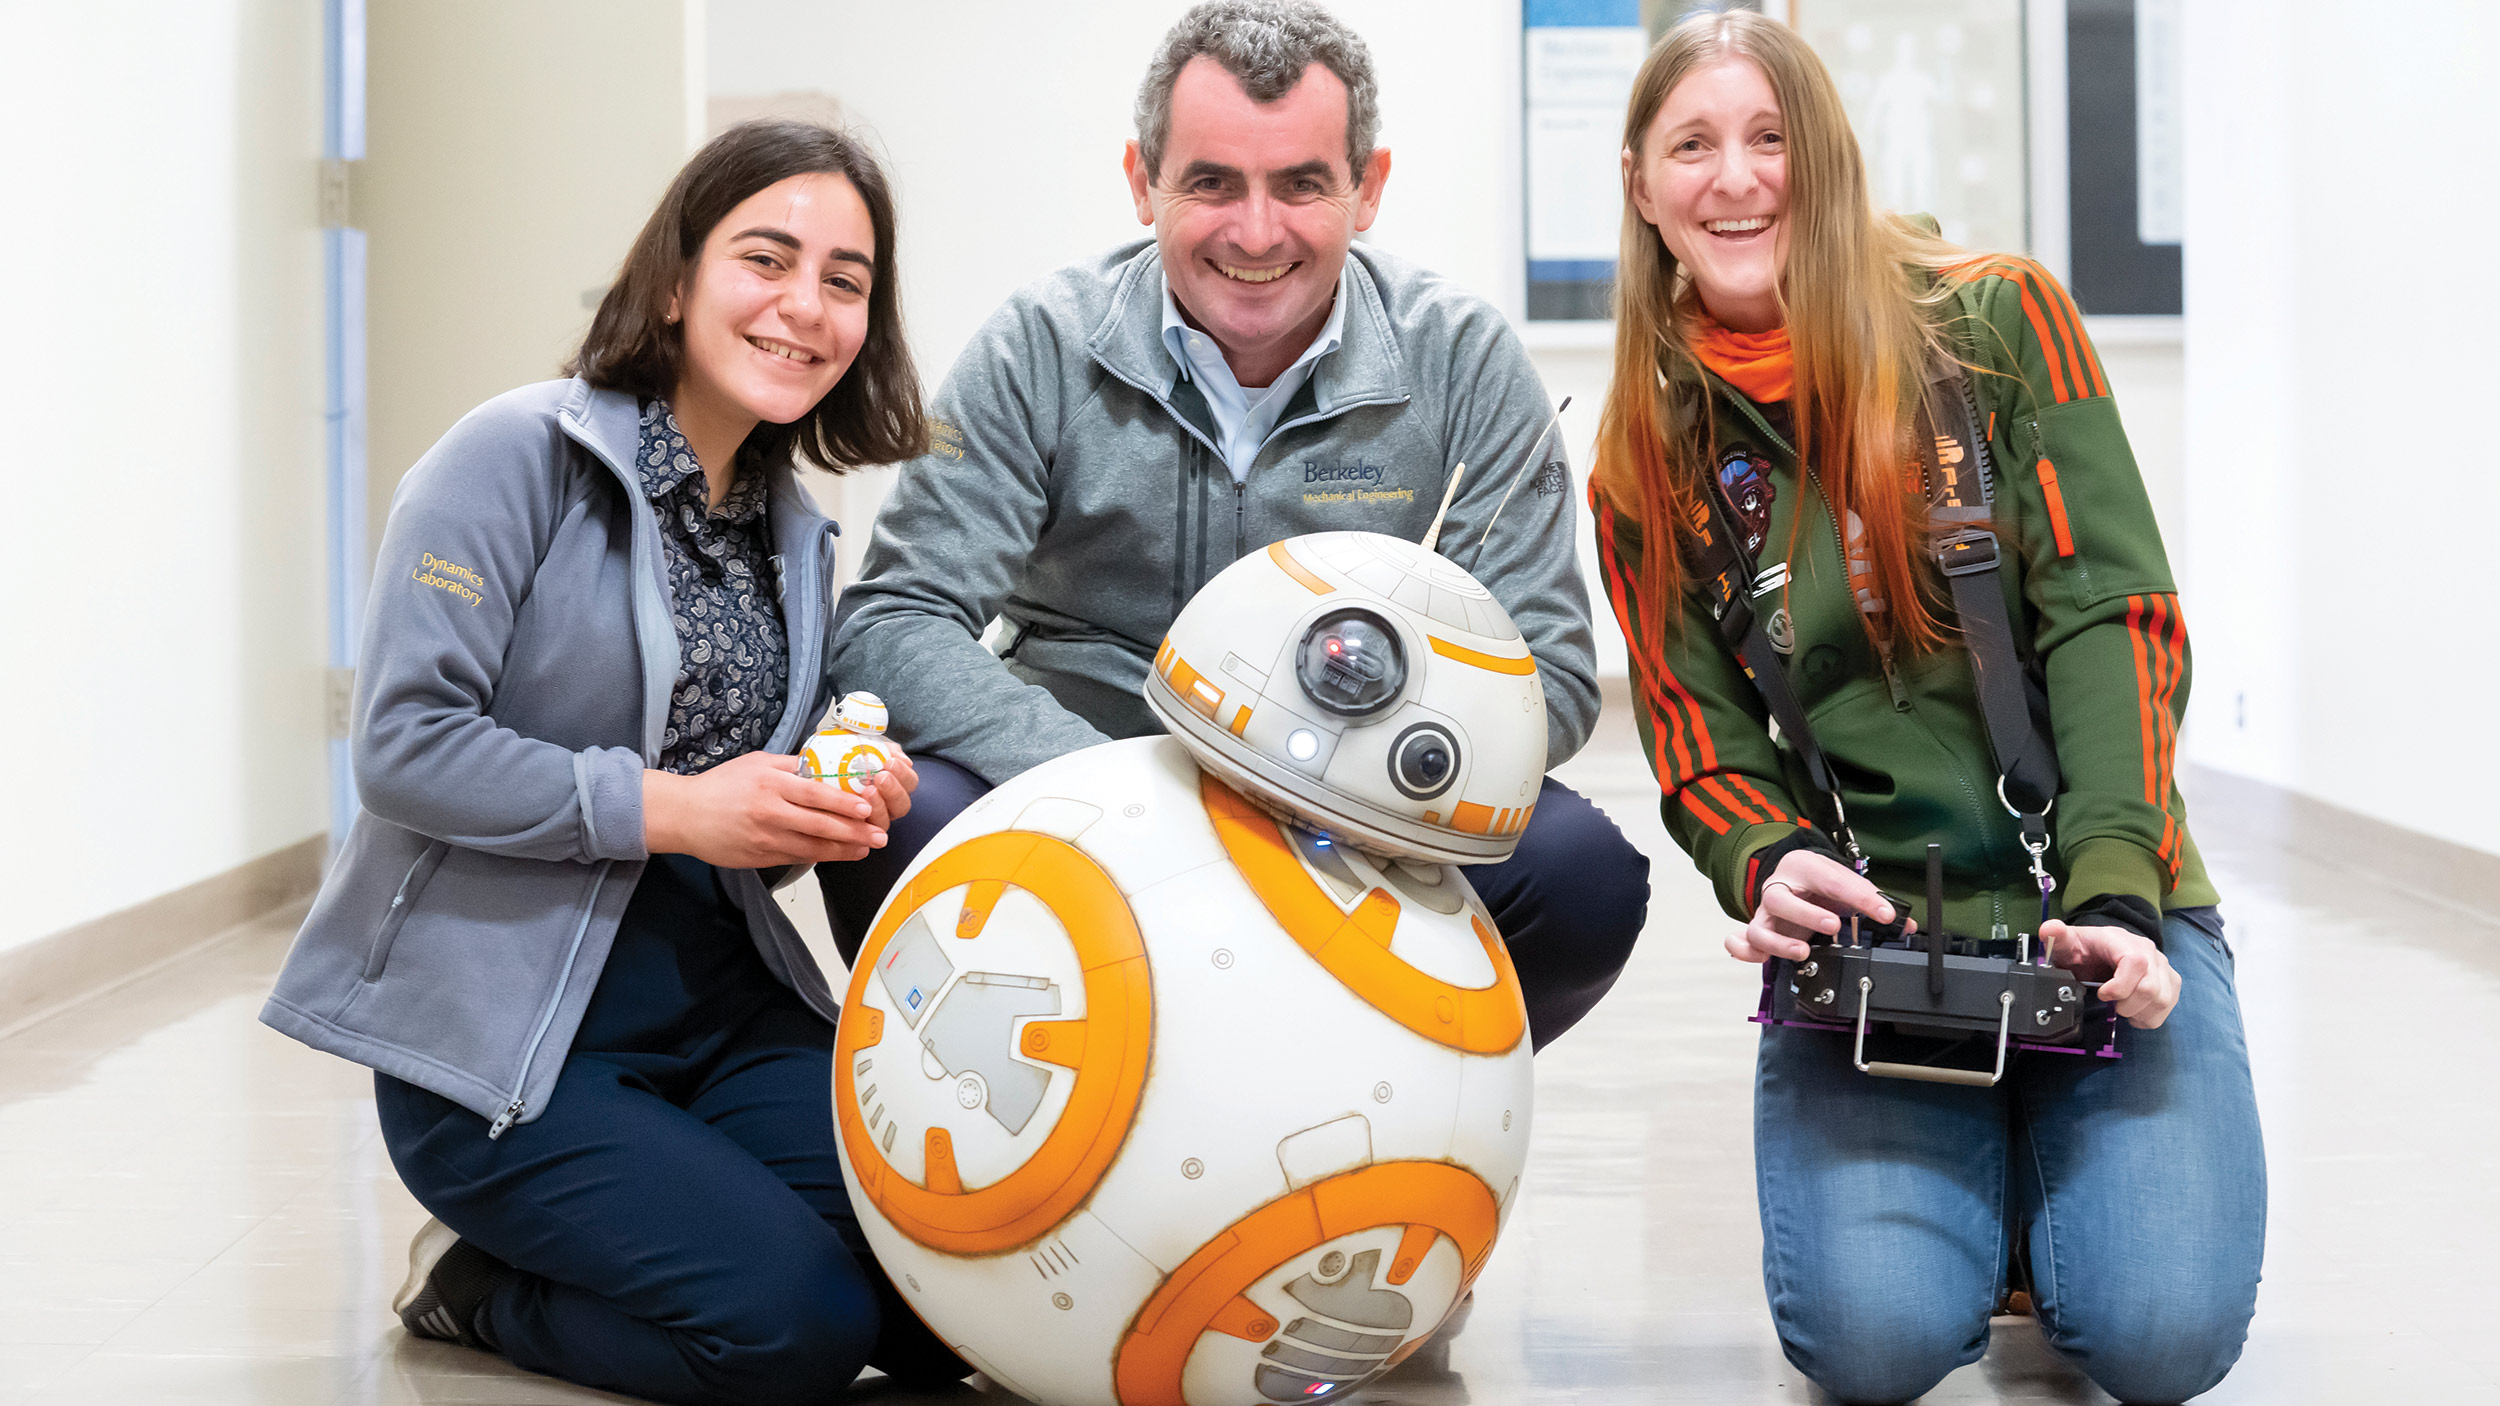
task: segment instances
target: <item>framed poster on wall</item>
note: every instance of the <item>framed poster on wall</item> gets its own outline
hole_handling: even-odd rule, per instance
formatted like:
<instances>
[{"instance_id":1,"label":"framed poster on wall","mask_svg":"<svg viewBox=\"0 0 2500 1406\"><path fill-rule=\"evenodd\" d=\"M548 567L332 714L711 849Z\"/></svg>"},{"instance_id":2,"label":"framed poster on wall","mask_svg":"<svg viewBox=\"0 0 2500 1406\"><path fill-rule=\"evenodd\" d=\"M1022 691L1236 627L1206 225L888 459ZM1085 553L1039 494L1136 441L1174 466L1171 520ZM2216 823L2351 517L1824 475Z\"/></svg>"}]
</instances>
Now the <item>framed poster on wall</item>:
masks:
<instances>
[{"instance_id":1,"label":"framed poster on wall","mask_svg":"<svg viewBox=\"0 0 2500 1406\"><path fill-rule=\"evenodd\" d=\"M1528 317L1533 321L1605 319L1619 245L1621 129L1632 83L1653 39L1643 20L1641 0L1525 0L1523 35L1524 154Z\"/></svg>"},{"instance_id":2,"label":"framed poster on wall","mask_svg":"<svg viewBox=\"0 0 2500 1406\"><path fill-rule=\"evenodd\" d=\"M2028 189L2024 87L2023 7L2020 0L1798 0L1792 22L1832 72L1866 161L1871 198L1879 208L1934 216L1946 240L1977 249L2015 251L2027 249Z\"/></svg>"},{"instance_id":3,"label":"framed poster on wall","mask_svg":"<svg viewBox=\"0 0 2500 1406\"><path fill-rule=\"evenodd\" d=\"M2178 0L1759 0L1747 6L1794 25L1830 68L1866 160L1872 198L1879 207L1934 215L1945 237L1977 250L2029 252L2070 283L2087 313L2172 315L2179 311ZM1621 222L1620 152L1631 85L1650 48L1668 28L1710 0L1524 0L1523 27L1526 309L1530 322L1605 320Z\"/></svg>"}]
</instances>

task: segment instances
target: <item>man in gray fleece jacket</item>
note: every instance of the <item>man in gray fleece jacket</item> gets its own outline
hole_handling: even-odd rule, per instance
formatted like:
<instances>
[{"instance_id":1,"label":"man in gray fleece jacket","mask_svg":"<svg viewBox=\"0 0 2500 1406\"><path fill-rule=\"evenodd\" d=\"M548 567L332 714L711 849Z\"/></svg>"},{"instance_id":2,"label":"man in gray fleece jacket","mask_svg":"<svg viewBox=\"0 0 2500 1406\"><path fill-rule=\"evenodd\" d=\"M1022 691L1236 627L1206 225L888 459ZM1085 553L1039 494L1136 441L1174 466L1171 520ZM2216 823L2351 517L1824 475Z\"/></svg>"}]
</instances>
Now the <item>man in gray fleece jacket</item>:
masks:
<instances>
[{"instance_id":1,"label":"man in gray fleece jacket","mask_svg":"<svg viewBox=\"0 0 2500 1406\"><path fill-rule=\"evenodd\" d=\"M1041 762L1106 740L1160 731L1139 693L1160 639L1182 606L1216 571L1275 540L1351 528L1421 539L1458 463L1469 465L1440 541L1446 554L1487 583L1530 643L1546 693L1549 765L1581 748L1598 712L1588 600L1575 557L1571 484L1542 385L1501 313L1442 278L1352 241L1375 217L1391 160L1377 144L1376 85L1364 43L1317 6L1278 0L1218 0L1189 11L1169 33L1142 86L1126 164L1139 217L1156 235L1047 277L1012 296L965 349L934 401L931 453L906 464L839 613L832 668L840 687L883 696L898 740L922 760L918 801L872 864L898 874L929 836L984 791ZM1620 972L1646 911L1646 861L1593 805L1549 778L1515 857L1468 871L1510 943L1539 1047L1584 1015ZM867 884L827 897L847 957L874 917ZM1004 626L995 655L980 639L995 615Z\"/></svg>"}]
</instances>

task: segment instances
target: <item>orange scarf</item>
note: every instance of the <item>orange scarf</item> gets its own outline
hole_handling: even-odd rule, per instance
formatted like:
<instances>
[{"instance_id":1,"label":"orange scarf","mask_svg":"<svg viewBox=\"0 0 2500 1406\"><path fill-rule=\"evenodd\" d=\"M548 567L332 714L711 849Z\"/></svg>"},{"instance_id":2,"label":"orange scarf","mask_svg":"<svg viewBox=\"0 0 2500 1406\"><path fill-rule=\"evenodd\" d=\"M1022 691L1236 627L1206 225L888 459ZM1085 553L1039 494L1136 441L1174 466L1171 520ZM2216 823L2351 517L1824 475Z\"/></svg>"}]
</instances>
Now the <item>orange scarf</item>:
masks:
<instances>
[{"instance_id":1,"label":"orange scarf","mask_svg":"<svg viewBox=\"0 0 2500 1406\"><path fill-rule=\"evenodd\" d=\"M1784 326L1759 334L1740 333L1723 327L1705 313L1700 315L1701 335L1692 348L1702 363L1755 403L1783 402L1792 397L1795 367L1788 329Z\"/></svg>"}]
</instances>

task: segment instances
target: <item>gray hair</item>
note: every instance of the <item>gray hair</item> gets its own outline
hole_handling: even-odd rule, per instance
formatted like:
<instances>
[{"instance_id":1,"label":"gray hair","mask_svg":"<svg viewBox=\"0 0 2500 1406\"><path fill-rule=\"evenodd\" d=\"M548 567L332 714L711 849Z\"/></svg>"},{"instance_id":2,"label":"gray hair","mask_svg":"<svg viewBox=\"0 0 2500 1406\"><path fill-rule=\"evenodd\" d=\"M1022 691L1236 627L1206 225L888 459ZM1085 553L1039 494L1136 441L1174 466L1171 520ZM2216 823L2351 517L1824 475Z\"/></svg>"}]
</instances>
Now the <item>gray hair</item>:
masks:
<instances>
[{"instance_id":1,"label":"gray hair","mask_svg":"<svg viewBox=\"0 0 2500 1406\"><path fill-rule=\"evenodd\" d=\"M1347 152L1350 177L1358 183L1376 145L1379 124L1377 84L1368 49L1362 39L1319 5L1305 0L1207 0L1188 11L1168 32L1141 85L1134 108L1140 151L1149 179L1156 179L1171 126L1171 97L1180 72L1194 57L1209 56L1238 80L1253 100L1265 105L1282 99L1315 61L1334 73L1347 90Z\"/></svg>"}]
</instances>

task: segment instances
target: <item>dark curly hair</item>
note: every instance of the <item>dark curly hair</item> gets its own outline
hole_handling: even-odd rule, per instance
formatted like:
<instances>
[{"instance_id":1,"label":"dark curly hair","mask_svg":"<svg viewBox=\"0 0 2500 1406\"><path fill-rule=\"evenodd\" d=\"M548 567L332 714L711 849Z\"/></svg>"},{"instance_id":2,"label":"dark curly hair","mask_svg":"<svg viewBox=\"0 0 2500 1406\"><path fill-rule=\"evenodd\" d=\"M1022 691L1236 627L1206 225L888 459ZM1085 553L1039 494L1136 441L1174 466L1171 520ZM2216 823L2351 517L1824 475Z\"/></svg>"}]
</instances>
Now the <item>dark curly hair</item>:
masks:
<instances>
[{"instance_id":1,"label":"dark curly hair","mask_svg":"<svg viewBox=\"0 0 2500 1406\"><path fill-rule=\"evenodd\" d=\"M1347 147L1349 178L1359 184L1376 145L1379 126L1377 83L1369 51L1361 38L1322 7L1307 0L1207 0L1185 13L1164 37L1140 87L1134 107L1140 152L1149 180L1156 178L1170 133L1172 95L1180 73L1195 57L1208 56L1239 81L1252 99L1262 105L1279 101L1298 84L1310 65L1317 62L1335 74L1347 90Z\"/></svg>"},{"instance_id":2,"label":"dark curly hair","mask_svg":"<svg viewBox=\"0 0 2500 1406\"><path fill-rule=\"evenodd\" d=\"M565 372L598 386L661 399L674 392L682 370L683 332L666 315L708 237L738 204L760 191L794 176L829 173L847 178L868 209L875 241L866 337L853 365L811 411L789 424L759 423L738 453L747 462L803 461L831 471L904 460L926 451L926 431L919 378L904 338L895 251L895 214L890 186L878 161L856 137L818 125L786 119L739 123L708 142L680 171L635 241Z\"/></svg>"}]
</instances>

